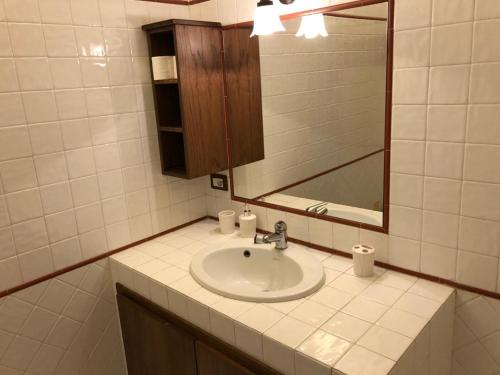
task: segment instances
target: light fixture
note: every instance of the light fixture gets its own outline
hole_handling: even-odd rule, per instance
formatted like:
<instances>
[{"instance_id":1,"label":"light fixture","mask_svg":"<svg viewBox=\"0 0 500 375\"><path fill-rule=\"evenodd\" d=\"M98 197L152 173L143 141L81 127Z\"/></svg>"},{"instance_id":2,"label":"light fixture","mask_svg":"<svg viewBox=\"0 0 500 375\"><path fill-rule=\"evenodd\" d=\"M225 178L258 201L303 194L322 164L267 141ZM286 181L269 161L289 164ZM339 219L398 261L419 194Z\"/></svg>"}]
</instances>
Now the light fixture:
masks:
<instances>
[{"instance_id":1,"label":"light fixture","mask_svg":"<svg viewBox=\"0 0 500 375\"><path fill-rule=\"evenodd\" d=\"M273 0L260 0L257 4L254 14L254 27L251 36L252 37L256 35L268 35L272 34L276 32L285 31L285 29L280 19L279 13L277 9L273 4ZM285 4L289 4L293 2L293 0L280 0L281 3Z\"/></svg>"},{"instance_id":2,"label":"light fixture","mask_svg":"<svg viewBox=\"0 0 500 375\"><path fill-rule=\"evenodd\" d=\"M320 13L315 13L317 14L306 15L302 17L300 26L298 31L296 34L297 37L301 37L303 36L307 39L312 39L320 35L324 37L328 36L328 32L326 30L324 16Z\"/></svg>"}]
</instances>

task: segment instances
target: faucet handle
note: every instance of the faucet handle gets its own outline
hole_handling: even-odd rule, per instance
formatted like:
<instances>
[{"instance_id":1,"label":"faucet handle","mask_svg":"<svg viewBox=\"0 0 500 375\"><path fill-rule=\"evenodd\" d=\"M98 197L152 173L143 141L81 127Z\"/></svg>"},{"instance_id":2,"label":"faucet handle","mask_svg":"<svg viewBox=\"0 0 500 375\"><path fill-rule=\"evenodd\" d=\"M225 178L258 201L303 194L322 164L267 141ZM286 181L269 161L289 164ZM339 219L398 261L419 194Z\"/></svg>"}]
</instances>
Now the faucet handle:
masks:
<instances>
[{"instance_id":1,"label":"faucet handle","mask_svg":"<svg viewBox=\"0 0 500 375\"><path fill-rule=\"evenodd\" d=\"M278 233L282 233L287 231L287 224L283 221L279 221L275 223L275 232Z\"/></svg>"},{"instance_id":2,"label":"faucet handle","mask_svg":"<svg viewBox=\"0 0 500 375\"><path fill-rule=\"evenodd\" d=\"M263 235L255 234L254 239L254 244L262 244L266 243L264 241L264 237Z\"/></svg>"}]
</instances>

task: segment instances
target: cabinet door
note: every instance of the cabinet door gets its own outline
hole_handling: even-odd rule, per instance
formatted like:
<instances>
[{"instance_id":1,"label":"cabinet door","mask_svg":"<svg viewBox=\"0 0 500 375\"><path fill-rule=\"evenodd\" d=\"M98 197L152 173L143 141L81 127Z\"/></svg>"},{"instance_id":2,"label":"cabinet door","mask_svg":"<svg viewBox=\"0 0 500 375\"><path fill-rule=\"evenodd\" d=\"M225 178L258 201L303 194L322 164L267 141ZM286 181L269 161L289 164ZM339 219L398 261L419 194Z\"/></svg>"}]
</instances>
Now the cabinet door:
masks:
<instances>
[{"instance_id":1,"label":"cabinet door","mask_svg":"<svg viewBox=\"0 0 500 375\"><path fill-rule=\"evenodd\" d=\"M128 375L196 375L196 366L194 340L190 335L176 328L158 316L128 298L121 295L117 295L120 319L128 370Z\"/></svg>"},{"instance_id":2,"label":"cabinet door","mask_svg":"<svg viewBox=\"0 0 500 375\"><path fill-rule=\"evenodd\" d=\"M262 100L259 43L259 37L250 38L252 28L235 28L223 30L224 46L224 59L226 79L227 107L227 125L230 132L232 168L248 164L264 159L264 146Z\"/></svg>"},{"instance_id":3,"label":"cabinet door","mask_svg":"<svg viewBox=\"0 0 500 375\"><path fill-rule=\"evenodd\" d=\"M255 375L256 373L252 372L218 351L210 347L199 341L196 341L196 356L198 367L198 375Z\"/></svg>"}]
</instances>

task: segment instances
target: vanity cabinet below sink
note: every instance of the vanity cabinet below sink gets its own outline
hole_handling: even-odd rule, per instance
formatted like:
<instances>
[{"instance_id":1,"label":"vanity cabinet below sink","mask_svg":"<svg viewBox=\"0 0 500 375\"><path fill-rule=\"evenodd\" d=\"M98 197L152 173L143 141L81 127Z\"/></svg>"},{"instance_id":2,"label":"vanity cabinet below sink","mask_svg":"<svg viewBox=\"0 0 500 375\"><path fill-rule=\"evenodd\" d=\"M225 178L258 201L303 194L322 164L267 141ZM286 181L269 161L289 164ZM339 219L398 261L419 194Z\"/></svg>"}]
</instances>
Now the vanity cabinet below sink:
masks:
<instances>
[{"instance_id":1,"label":"vanity cabinet below sink","mask_svg":"<svg viewBox=\"0 0 500 375\"><path fill-rule=\"evenodd\" d=\"M117 300L127 365L129 375L250 375L254 374L273 375L280 374L234 348L229 346L213 336L168 312L117 283Z\"/></svg>"}]
</instances>

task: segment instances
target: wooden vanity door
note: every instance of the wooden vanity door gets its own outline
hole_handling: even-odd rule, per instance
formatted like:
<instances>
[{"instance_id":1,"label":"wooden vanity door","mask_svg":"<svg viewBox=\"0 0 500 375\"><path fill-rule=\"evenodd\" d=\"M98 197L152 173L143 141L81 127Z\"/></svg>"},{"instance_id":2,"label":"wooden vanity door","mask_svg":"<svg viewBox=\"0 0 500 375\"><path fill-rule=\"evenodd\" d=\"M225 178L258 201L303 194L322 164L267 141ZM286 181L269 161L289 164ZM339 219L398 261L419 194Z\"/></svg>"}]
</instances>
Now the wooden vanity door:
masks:
<instances>
[{"instance_id":1,"label":"wooden vanity door","mask_svg":"<svg viewBox=\"0 0 500 375\"><path fill-rule=\"evenodd\" d=\"M195 340L190 335L178 329L157 315L122 295L117 295L117 298L128 371L128 375L196 375Z\"/></svg>"},{"instance_id":2,"label":"wooden vanity door","mask_svg":"<svg viewBox=\"0 0 500 375\"><path fill-rule=\"evenodd\" d=\"M256 373L252 372L239 364L220 352L204 344L203 342L197 341L196 344L196 355L198 367L198 375L256 375Z\"/></svg>"}]
</instances>

